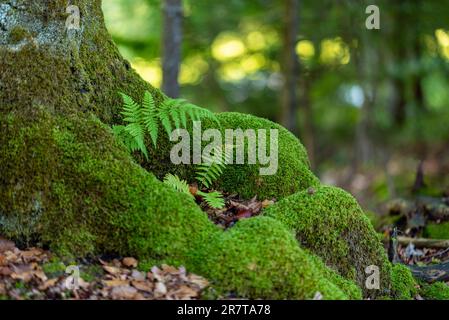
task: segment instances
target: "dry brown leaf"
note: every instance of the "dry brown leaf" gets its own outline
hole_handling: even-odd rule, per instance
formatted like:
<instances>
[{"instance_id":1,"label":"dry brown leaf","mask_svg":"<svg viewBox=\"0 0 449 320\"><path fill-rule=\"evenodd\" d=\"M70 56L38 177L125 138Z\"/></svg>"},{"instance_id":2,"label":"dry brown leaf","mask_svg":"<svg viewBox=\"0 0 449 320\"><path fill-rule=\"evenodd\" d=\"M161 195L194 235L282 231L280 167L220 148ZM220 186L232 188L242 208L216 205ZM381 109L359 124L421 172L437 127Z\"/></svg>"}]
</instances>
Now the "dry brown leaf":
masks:
<instances>
[{"instance_id":1,"label":"dry brown leaf","mask_svg":"<svg viewBox=\"0 0 449 320\"><path fill-rule=\"evenodd\" d=\"M125 267L132 268L136 268L138 265L138 261L134 258L130 257L126 257L128 258L124 258L122 262Z\"/></svg>"},{"instance_id":2,"label":"dry brown leaf","mask_svg":"<svg viewBox=\"0 0 449 320\"><path fill-rule=\"evenodd\" d=\"M0 253L8 251L11 251L15 249L15 245L14 242L10 241L0 237Z\"/></svg>"},{"instance_id":3,"label":"dry brown leaf","mask_svg":"<svg viewBox=\"0 0 449 320\"><path fill-rule=\"evenodd\" d=\"M132 285L137 289L144 292L151 293L153 292L154 287L152 283L143 281L132 281Z\"/></svg>"},{"instance_id":4,"label":"dry brown leaf","mask_svg":"<svg viewBox=\"0 0 449 320\"><path fill-rule=\"evenodd\" d=\"M191 273L188 278L191 283L195 284L201 288L202 289L206 288L209 284L208 280L205 279L205 278L192 274Z\"/></svg>"},{"instance_id":5,"label":"dry brown leaf","mask_svg":"<svg viewBox=\"0 0 449 320\"><path fill-rule=\"evenodd\" d=\"M154 295L156 298L160 298L166 295L167 293L167 288L164 283L160 282L158 282L155 284Z\"/></svg>"},{"instance_id":6,"label":"dry brown leaf","mask_svg":"<svg viewBox=\"0 0 449 320\"><path fill-rule=\"evenodd\" d=\"M191 299L197 297L199 294L199 292L194 290L191 288L185 285L182 285L181 287L172 293L175 297L182 300L187 299Z\"/></svg>"},{"instance_id":7,"label":"dry brown leaf","mask_svg":"<svg viewBox=\"0 0 449 320\"><path fill-rule=\"evenodd\" d=\"M121 269L116 267L105 265L104 264L103 268L105 271L112 275L117 275L121 273Z\"/></svg>"},{"instance_id":8,"label":"dry brown leaf","mask_svg":"<svg viewBox=\"0 0 449 320\"><path fill-rule=\"evenodd\" d=\"M6 294L6 288L5 284L1 283L0 284L0 295L2 295Z\"/></svg>"},{"instance_id":9,"label":"dry brown leaf","mask_svg":"<svg viewBox=\"0 0 449 320\"><path fill-rule=\"evenodd\" d=\"M262 203L262 207L265 208L270 207L268 206L274 205L274 201L268 200L264 200Z\"/></svg>"},{"instance_id":10,"label":"dry brown leaf","mask_svg":"<svg viewBox=\"0 0 449 320\"><path fill-rule=\"evenodd\" d=\"M114 287L111 292L111 297L112 299L121 300L130 300L134 299L139 296L138 295L138 291L134 287L128 286L117 286L119 287Z\"/></svg>"},{"instance_id":11,"label":"dry brown leaf","mask_svg":"<svg viewBox=\"0 0 449 320\"><path fill-rule=\"evenodd\" d=\"M54 278L46 281L37 288L42 291L46 291L48 288L53 287L55 286L59 279L58 278Z\"/></svg>"},{"instance_id":12,"label":"dry brown leaf","mask_svg":"<svg viewBox=\"0 0 449 320\"><path fill-rule=\"evenodd\" d=\"M103 283L105 286L112 287L127 286L131 283L129 281L125 280L120 280L117 279L113 280L104 280Z\"/></svg>"}]
</instances>

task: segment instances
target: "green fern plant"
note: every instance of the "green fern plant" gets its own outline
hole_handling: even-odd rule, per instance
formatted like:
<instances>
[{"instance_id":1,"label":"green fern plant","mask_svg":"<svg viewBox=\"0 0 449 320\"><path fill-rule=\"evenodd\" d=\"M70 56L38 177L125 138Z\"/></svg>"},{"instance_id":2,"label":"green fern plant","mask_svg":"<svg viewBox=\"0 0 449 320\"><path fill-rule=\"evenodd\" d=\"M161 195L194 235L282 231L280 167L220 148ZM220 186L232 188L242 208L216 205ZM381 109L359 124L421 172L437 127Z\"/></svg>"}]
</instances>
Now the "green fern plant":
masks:
<instances>
[{"instance_id":1,"label":"green fern plant","mask_svg":"<svg viewBox=\"0 0 449 320\"><path fill-rule=\"evenodd\" d=\"M197 194L202 197L204 201L208 204L209 207L216 209L221 209L225 207L225 202L223 196L220 192L216 191L211 192L207 193L200 191L198 191Z\"/></svg>"},{"instance_id":2,"label":"green fern plant","mask_svg":"<svg viewBox=\"0 0 449 320\"><path fill-rule=\"evenodd\" d=\"M212 159L205 156L202 157L203 159L202 163L197 166L196 180L197 180L199 184L207 188L209 188L223 173L232 156L229 148L226 144L222 149L217 147L212 150ZM220 156L215 156L218 154Z\"/></svg>"},{"instance_id":3,"label":"green fern plant","mask_svg":"<svg viewBox=\"0 0 449 320\"><path fill-rule=\"evenodd\" d=\"M182 193L187 194L193 197L193 196L190 191L189 185L188 184L185 180L181 180L177 175L167 174L164 178L163 182L177 191Z\"/></svg>"},{"instance_id":4,"label":"green fern plant","mask_svg":"<svg viewBox=\"0 0 449 320\"><path fill-rule=\"evenodd\" d=\"M187 194L192 197L195 197L191 193L188 183L184 180L180 179L177 175L167 174L164 178L163 183L171 187L177 191L182 193ZM197 195L201 196L208 206L215 209L222 209L225 205L223 195L219 192L215 191L207 193L198 190Z\"/></svg>"},{"instance_id":5,"label":"green fern plant","mask_svg":"<svg viewBox=\"0 0 449 320\"><path fill-rule=\"evenodd\" d=\"M120 92L123 102L123 109L121 113L124 116L123 121L127 124L124 126L113 126L114 133L123 141L130 151L141 151L148 159L148 152L145 145L145 134L148 134L155 148L157 148L157 143L159 135L159 125L160 123L169 136L174 129L187 128L188 120L195 121L200 121L203 119L209 119L219 124L217 117L210 111L187 102L181 99L171 99L167 97L158 108L150 92L146 91L143 98L141 105L133 100L130 96Z\"/></svg>"}]
</instances>

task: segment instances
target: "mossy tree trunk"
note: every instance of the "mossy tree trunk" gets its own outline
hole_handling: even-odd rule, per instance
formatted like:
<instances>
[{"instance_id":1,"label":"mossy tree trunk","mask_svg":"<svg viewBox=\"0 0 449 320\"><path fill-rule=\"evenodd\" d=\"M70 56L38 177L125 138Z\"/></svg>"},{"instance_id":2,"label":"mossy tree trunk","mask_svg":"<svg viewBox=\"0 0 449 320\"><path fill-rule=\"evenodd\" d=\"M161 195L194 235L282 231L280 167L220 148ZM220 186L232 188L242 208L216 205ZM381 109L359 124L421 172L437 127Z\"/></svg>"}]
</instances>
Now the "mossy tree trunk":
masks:
<instances>
[{"instance_id":1,"label":"mossy tree trunk","mask_svg":"<svg viewBox=\"0 0 449 320\"><path fill-rule=\"evenodd\" d=\"M189 243L194 229L211 231L211 226L194 203L164 187L154 176L135 164L120 143L114 139L109 125L120 121L120 101L118 91L125 92L137 99L148 89L157 101L162 101L163 95L140 78L119 53L105 27L100 0L74 0L69 3L79 8L80 18L79 29L67 28L66 23L72 16L66 13L68 3L64 0L0 0L0 218L0 233L14 239L26 241L32 240L80 256L102 250L128 254L166 258L179 248L185 253L187 246L177 241ZM183 229L187 222L179 215L187 212L193 213L200 225L191 230ZM147 224L160 225L160 237L153 232L159 232ZM178 230L168 235L167 229ZM184 217L192 224L192 217ZM172 255L175 261L183 259Z\"/></svg>"},{"instance_id":2,"label":"mossy tree trunk","mask_svg":"<svg viewBox=\"0 0 449 320\"><path fill-rule=\"evenodd\" d=\"M59 114L93 111L104 123L111 123L117 120L118 109L120 102L117 92L122 91L139 97L145 89L150 89L156 98L160 98L160 93L149 86L132 70L128 62L121 57L105 26L100 0L74 0L69 3L78 7L80 12L79 30L66 28L66 21L72 17L66 11L68 4L66 0L0 0L0 71L0 102L3 112L12 110L31 115L36 106L45 104L48 109Z\"/></svg>"}]
</instances>

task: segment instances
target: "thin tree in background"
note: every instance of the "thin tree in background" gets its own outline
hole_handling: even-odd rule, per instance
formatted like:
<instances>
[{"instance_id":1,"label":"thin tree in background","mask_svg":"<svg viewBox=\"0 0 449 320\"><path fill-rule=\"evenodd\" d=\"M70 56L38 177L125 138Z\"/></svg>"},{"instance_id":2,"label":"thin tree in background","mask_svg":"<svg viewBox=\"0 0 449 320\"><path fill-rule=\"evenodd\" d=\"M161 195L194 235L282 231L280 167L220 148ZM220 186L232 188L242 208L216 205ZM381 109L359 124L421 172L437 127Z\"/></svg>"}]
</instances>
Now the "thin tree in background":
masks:
<instances>
[{"instance_id":1,"label":"thin tree in background","mask_svg":"<svg viewBox=\"0 0 449 320\"><path fill-rule=\"evenodd\" d=\"M299 60L296 51L296 47L299 23L299 0L287 0L285 6L284 43L283 69L284 79L284 85L282 99L282 112L281 123L293 133L298 134L297 112L298 104L297 90L299 75Z\"/></svg>"},{"instance_id":2,"label":"thin tree in background","mask_svg":"<svg viewBox=\"0 0 449 320\"><path fill-rule=\"evenodd\" d=\"M177 98L180 94L180 88L178 80L180 70L182 37L182 27L183 11L182 0L164 0L163 5L163 20L164 18L163 27L162 44L163 80L162 89L166 95L172 98Z\"/></svg>"}]
</instances>

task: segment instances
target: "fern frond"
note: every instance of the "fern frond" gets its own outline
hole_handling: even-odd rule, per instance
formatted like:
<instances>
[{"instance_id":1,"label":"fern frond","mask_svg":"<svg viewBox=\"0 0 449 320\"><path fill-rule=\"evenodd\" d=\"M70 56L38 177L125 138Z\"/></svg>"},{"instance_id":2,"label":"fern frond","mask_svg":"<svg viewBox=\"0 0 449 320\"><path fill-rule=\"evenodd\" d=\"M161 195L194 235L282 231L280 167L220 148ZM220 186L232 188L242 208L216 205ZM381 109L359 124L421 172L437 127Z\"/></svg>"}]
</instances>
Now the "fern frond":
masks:
<instances>
[{"instance_id":1,"label":"fern frond","mask_svg":"<svg viewBox=\"0 0 449 320\"><path fill-rule=\"evenodd\" d=\"M131 97L123 93L119 93L122 97L124 104L122 114L124 117L124 121L128 123L125 127L124 130L132 136L134 140L135 140L133 144L128 143L128 146L132 145L134 147L130 149L140 150L145 156L148 160L148 153L145 144L145 140L144 129L142 125L142 117L141 108L139 104L134 101Z\"/></svg>"},{"instance_id":2,"label":"fern frond","mask_svg":"<svg viewBox=\"0 0 449 320\"><path fill-rule=\"evenodd\" d=\"M155 148L157 147L158 131L158 119L157 112L155 104L153 97L149 91L145 91L145 93L142 105L142 119L145 127L148 132L149 133Z\"/></svg>"},{"instance_id":3,"label":"fern frond","mask_svg":"<svg viewBox=\"0 0 449 320\"><path fill-rule=\"evenodd\" d=\"M225 207L225 202L222 194L221 193L216 191L208 193L198 191L197 194L202 197L209 207L216 209L221 209Z\"/></svg>"},{"instance_id":4,"label":"fern frond","mask_svg":"<svg viewBox=\"0 0 449 320\"><path fill-rule=\"evenodd\" d=\"M113 126L112 128L115 136L124 143L125 147L127 148L130 153L137 151L138 151L142 152L148 159L148 155L147 150L145 145L129 133L125 126Z\"/></svg>"},{"instance_id":5,"label":"fern frond","mask_svg":"<svg viewBox=\"0 0 449 320\"><path fill-rule=\"evenodd\" d=\"M183 193L187 194L192 197L194 196L190 193L190 189L188 184L185 180L181 180L177 175L167 174L164 178L163 182L177 191Z\"/></svg>"},{"instance_id":6,"label":"fern frond","mask_svg":"<svg viewBox=\"0 0 449 320\"><path fill-rule=\"evenodd\" d=\"M211 158L203 156L203 163L197 166L197 171L196 180L202 185L208 188L212 185L214 181L218 180L223 173L226 167L226 160L230 156L228 152L224 148L225 152L218 148L213 149L213 157ZM215 155L220 153L221 151L221 155L219 159L216 159Z\"/></svg>"},{"instance_id":7,"label":"fern frond","mask_svg":"<svg viewBox=\"0 0 449 320\"><path fill-rule=\"evenodd\" d=\"M183 105L183 108L186 108L188 114L192 121L199 121L203 119L207 119L211 120L215 122L219 125L220 124L218 119L214 113L207 109L203 108L202 108L191 103L187 103Z\"/></svg>"},{"instance_id":8,"label":"fern frond","mask_svg":"<svg viewBox=\"0 0 449 320\"><path fill-rule=\"evenodd\" d=\"M171 115L170 110L172 103L170 100L167 100L163 102L158 111L158 117L168 136L170 136L172 131Z\"/></svg>"},{"instance_id":9,"label":"fern frond","mask_svg":"<svg viewBox=\"0 0 449 320\"><path fill-rule=\"evenodd\" d=\"M141 121L141 112L139 104L134 101L131 97L123 93L119 93L122 97L124 105L123 106L123 110L121 113L124 117L124 121L130 123L140 123Z\"/></svg>"}]
</instances>

